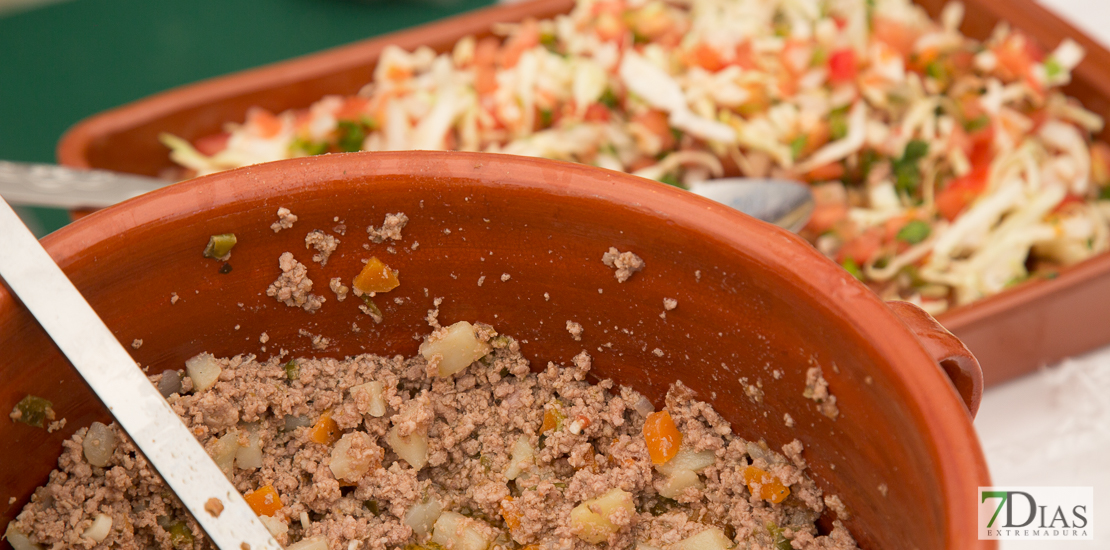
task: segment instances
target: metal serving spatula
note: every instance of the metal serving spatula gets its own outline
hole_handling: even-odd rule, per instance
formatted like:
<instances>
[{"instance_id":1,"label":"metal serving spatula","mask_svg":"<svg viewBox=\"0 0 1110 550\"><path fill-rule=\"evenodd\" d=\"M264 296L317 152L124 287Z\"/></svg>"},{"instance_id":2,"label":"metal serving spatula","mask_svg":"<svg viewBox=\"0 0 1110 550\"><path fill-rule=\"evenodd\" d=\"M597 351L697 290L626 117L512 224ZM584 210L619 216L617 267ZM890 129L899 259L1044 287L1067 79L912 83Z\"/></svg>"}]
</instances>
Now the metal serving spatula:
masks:
<instances>
[{"instance_id":1,"label":"metal serving spatula","mask_svg":"<svg viewBox=\"0 0 1110 550\"><path fill-rule=\"evenodd\" d=\"M184 504L215 544L223 550L281 550L279 545L240 495L146 377L92 308L5 201L0 198L0 276L30 311L107 407L117 421Z\"/></svg>"}]
</instances>

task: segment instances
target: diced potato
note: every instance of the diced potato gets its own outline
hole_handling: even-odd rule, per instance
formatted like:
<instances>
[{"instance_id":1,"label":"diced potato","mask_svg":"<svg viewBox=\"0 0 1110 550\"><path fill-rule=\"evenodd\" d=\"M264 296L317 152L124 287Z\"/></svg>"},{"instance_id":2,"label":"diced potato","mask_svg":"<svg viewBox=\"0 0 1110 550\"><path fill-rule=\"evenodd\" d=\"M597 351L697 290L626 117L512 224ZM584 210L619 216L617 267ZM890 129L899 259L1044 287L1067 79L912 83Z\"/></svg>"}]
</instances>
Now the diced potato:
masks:
<instances>
[{"instance_id":1,"label":"diced potato","mask_svg":"<svg viewBox=\"0 0 1110 550\"><path fill-rule=\"evenodd\" d=\"M505 471L505 476L507 480L514 480L530 465L534 463L534 451L530 445L527 436L521 435L516 441L511 451L511 458L508 466Z\"/></svg>"},{"instance_id":2,"label":"diced potato","mask_svg":"<svg viewBox=\"0 0 1110 550\"><path fill-rule=\"evenodd\" d=\"M206 390L213 386L217 381L222 369L214 356L208 353L201 353L186 361L186 370L193 383L194 389L198 392Z\"/></svg>"},{"instance_id":3,"label":"diced potato","mask_svg":"<svg viewBox=\"0 0 1110 550\"><path fill-rule=\"evenodd\" d=\"M356 431L343 435L332 450L331 459L329 466L336 479L356 482L376 463L380 463L380 456L378 456L372 440L368 434ZM373 448L375 452L368 452Z\"/></svg>"},{"instance_id":4,"label":"diced potato","mask_svg":"<svg viewBox=\"0 0 1110 550\"><path fill-rule=\"evenodd\" d=\"M735 546L734 542L725 535L723 531L716 527L710 527L710 528L700 532L667 547L667 550L726 550Z\"/></svg>"},{"instance_id":5,"label":"diced potato","mask_svg":"<svg viewBox=\"0 0 1110 550\"><path fill-rule=\"evenodd\" d=\"M98 422L93 422L85 435L83 442L83 453L87 461L92 465L98 467L103 467L107 465L116 448L117 442L114 432L107 426Z\"/></svg>"},{"instance_id":6,"label":"diced potato","mask_svg":"<svg viewBox=\"0 0 1110 550\"><path fill-rule=\"evenodd\" d=\"M435 523L431 541L451 550L485 550L492 540L492 530L479 520L468 518L455 512L448 511L441 514Z\"/></svg>"},{"instance_id":7,"label":"diced potato","mask_svg":"<svg viewBox=\"0 0 1110 550\"><path fill-rule=\"evenodd\" d=\"M398 429L395 425L387 434L387 442L396 454L410 464L414 469L419 470L427 463L428 440L425 432L415 432L406 437L399 436L397 433Z\"/></svg>"},{"instance_id":8,"label":"diced potato","mask_svg":"<svg viewBox=\"0 0 1110 550\"><path fill-rule=\"evenodd\" d=\"M252 424L247 427L249 433L247 446L240 446L236 452L235 461L236 468L251 470L261 468L263 458L259 434L257 424Z\"/></svg>"},{"instance_id":9,"label":"diced potato","mask_svg":"<svg viewBox=\"0 0 1110 550\"><path fill-rule=\"evenodd\" d=\"M259 519L271 534L276 537L280 536L288 532L288 526L281 520L269 516L261 515Z\"/></svg>"},{"instance_id":10,"label":"diced potato","mask_svg":"<svg viewBox=\"0 0 1110 550\"><path fill-rule=\"evenodd\" d=\"M431 532L436 522L443 512L442 505L435 499L433 498L426 501L414 504L406 512L402 521L412 529L415 535L421 537Z\"/></svg>"},{"instance_id":11,"label":"diced potato","mask_svg":"<svg viewBox=\"0 0 1110 550\"><path fill-rule=\"evenodd\" d=\"M328 550L328 546L326 538L324 535L317 535L305 539L286 547L285 550Z\"/></svg>"},{"instance_id":12,"label":"diced potato","mask_svg":"<svg viewBox=\"0 0 1110 550\"><path fill-rule=\"evenodd\" d=\"M427 340L420 346L419 351L424 358L431 361L435 355L440 357L438 375L447 377L465 368L475 361L488 354L492 349L489 344L476 338L474 326L464 320L448 326L441 337Z\"/></svg>"},{"instance_id":13,"label":"diced potato","mask_svg":"<svg viewBox=\"0 0 1110 550\"><path fill-rule=\"evenodd\" d=\"M663 482L658 491L661 496L668 498L674 499L680 495L689 487L696 487L700 489L704 488L704 484L701 481L697 473L691 470L677 470L665 477Z\"/></svg>"},{"instance_id":14,"label":"diced potato","mask_svg":"<svg viewBox=\"0 0 1110 550\"><path fill-rule=\"evenodd\" d=\"M369 414L374 417L380 418L386 413L386 404L384 396L384 387L381 381L372 381L363 384L351 387L349 391L355 401L357 409L360 414Z\"/></svg>"},{"instance_id":15,"label":"diced potato","mask_svg":"<svg viewBox=\"0 0 1110 550\"><path fill-rule=\"evenodd\" d=\"M711 450L706 450L698 452L694 452L688 448L683 448L669 461L663 464L659 464L655 466L656 470L665 475L672 475L674 472L682 470L690 470L699 473L706 468L714 464L716 460L715 452Z\"/></svg>"},{"instance_id":16,"label":"diced potato","mask_svg":"<svg viewBox=\"0 0 1110 550\"><path fill-rule=\"evenodd\" d=\"M82 536L98 543L102 542L110 533L113 521L111 516L101 513L96 516L93 522L85 531Z\"/></svg>"},{"instance_id":17,"label":"diced potato","mask_svg":"<svg viewBox=\"0 0 1110 550\"><path fill-rule=\"evenodd\" d=\"M237 430L232 430L221 437L210 447L209 452L217 465L226 475L230 476L239 447L238 440L239 435Z\"/></svg>"},{"instance_id":18,"label":"diced potato","mask_svg":"<svg viewBox=\"0 0 1110 550\"><path fill-rule=\"evenodd\" d=\"M14 550L43 550L42 546L31 541L29 537L14 526L14 522L9 522L4 534L3 538L7 540Z\"/></svg>"},{"instance_id":19,"label":"diced potato","mask_svg":"<svg viewBox=\"0 0 1110 550\"><path fill-rule=\"evenodd\" d=\"M572 531L583 541L594 544L598 544L607 540L610 535L618 530L618 526L611 521L613 514L623 509L630 516L635 514L635 509L631 493L622 490L615 488L596 498L584 501L572 510L570 516Z\"/></svg>"}]
</instances>

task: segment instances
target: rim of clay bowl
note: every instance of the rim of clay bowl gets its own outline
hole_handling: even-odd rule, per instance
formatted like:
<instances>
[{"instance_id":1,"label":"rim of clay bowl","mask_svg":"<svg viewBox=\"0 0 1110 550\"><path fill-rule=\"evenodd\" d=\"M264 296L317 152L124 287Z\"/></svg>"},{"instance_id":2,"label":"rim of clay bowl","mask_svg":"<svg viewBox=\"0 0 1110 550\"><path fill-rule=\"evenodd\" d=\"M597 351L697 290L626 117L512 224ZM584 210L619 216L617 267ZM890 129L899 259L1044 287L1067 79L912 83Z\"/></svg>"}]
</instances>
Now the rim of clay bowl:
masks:
<instances>
[{"instance_id":1,"label":"rim of clay bowl","mask_svg":"<svg viewBox=\"0 0 1110 550\"><path fill-rule=\"evenodd\" d=\"M504 185L512 187L542 188L547 193L607 200L636 210L666 213L668 218L724 242L758 242L762 245L743 249L757 262L787 267L781 275L810 296L832 298L821 301L821 306L839 316L890 361L890 368L905 385L904 391L914 399L914 412L937 450L938 467L946 484L939 489L949 518L947 548L974 546L971 534L977 532L977 508L968 488L990 485L984 456L967 410L940 368L922 368L937 365L900 318L871 291L795 234L757 220L728 207L668 185L622 173L574 163L490 153L407 151L323 155L256 165L182 182L122 203L126 208L112 207L94 213L44 238L42 243L64 268L90 245L137 226L182 217L220 204L269 195L278 187L288 191L310 187L316 182L397 174L474 178L475 163L514 172ZM962 451L942 455L947 448Z\"/></svg>"}]
</instances>

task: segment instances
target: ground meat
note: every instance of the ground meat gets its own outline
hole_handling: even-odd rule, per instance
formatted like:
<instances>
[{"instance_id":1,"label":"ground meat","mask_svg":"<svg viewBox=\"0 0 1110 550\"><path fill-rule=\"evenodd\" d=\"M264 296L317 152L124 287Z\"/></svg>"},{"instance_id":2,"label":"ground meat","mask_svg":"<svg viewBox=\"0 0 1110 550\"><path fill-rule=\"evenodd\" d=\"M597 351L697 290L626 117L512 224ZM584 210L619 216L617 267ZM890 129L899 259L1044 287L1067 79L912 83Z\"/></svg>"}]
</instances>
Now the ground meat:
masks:
<instances>
[{"instance_id":1,"label":"ground meat","mask_svg":"<svg viewBox=\"0 0 1110 550\"><path fill-rule=\"evenodd\" d=\"M313 314L319 308L326 299L309 293L313 286L313 281L307 277L307 268L295 259L291 253L285 252L279 257L279 266L283 274L267 288L266 294L291 307L300 307Z\"/></svg>"},{"instance_id":2,"label":"ground meat","mask_svg":"<svg viewBox=\"0 0 1110 550\"><path fill-rule=\"evenodd\" d=\"M337 301L341 302L345 300L350 290L350 288L343 284L341 277L335 277L329 280L329 287L336 295Z\"/></svg>"},{"instance_id":3,"label":"ground meat","mask_svg":"<svg viewBox=\"0 0 1110 550\"><path fill-rule=\"evenodd\" d=\"M291 228L298 219L296 215L292 214L290 210L284 207L280 207L277 212L278 221L271 224L270 228L276 233L282 230Z\"/></svg>"},{"instance_id":4,"label":"ground meat","mask_svg":"<svg viewBox=\"0 0 1110 550\"><path fill-rule=\"evenodd\" d=\"M567 331L571 334L575 341L580 341L583 333L583 329L582 325L576 322L568 320L566 323L566 327Z\"/></svg>"},{"instance_id":5,"label":"ground meat","mask_svg":"<svg viewBox=\"0 0 1110 550\"><path fill-rule=\"evenodd\" d=\"M381 243L387 239L400 240L402 237L401 231L410 219L403 213L388 213L382 225L379 229L372 226L367 228L369 239L375 243Z\"/></svg>"},{"instance_id":6,"label":"ground meat","mask_svg":"<svg viewBox=\"0 0 1110 550\"><path fill-rule=\"evenodd\" d=\"M607 252L603 254L602 260L605 265L615 270L615 276L618 281L622 283L626 281L635 273L643 269L645 265L644 261L640 257L629 251L625 252L621 252L614 247L610 247Z\"/></svg>"},{"instance_id":7,"label":"ground meat","mask_svg":"<svg viewBox=\"0 0 1110 550\"><path fill-rule=\"evenodd\" d=\"M340 241L335 237L327 234L320 230L315 230L306 234L305 241L306 248L314 248L317 253L313 256L312 260L325 266L330 256L336 249Z\"/></svg>"},{"instance_id":8,"label":"ground meat","mask_svg":"<svg viewBox=\"0 0 1110 550\"><path fill-rule=\"evenodd\" d=\"M773 548L778 540L790 540L796 549L848 550L857 546L838 520L829 536L820 535L814 522L827 505L840 515L844 503L821 492L805 474L801 442L793 442L777 454L761 442L746 441L732 434L729 424L679 381L667 392L666 406L689 452L711 452L712 463L695 475L697 483L672 500L658 493L667 480L652 464L643 430L650 407L636 391L603 380L594 385L586 381L593 361L584 350L563 367L551 362L538 374L531 371L517 341L479 323L474 334L494 351L451 377L429 376L426 359L364 355L348 359L297 359L294 378L280 358L258 363L252 355L218 359L223 373L211 388L196 393L188 380L166 399L206 448L225 435L238 434L239 445L248 445L256 433L263 450L262 465L253 469L230 465L229 479L244 494L270 484L283 505L267 522L283 546L314 536L324 536L330 548L384 549L431 546L432 532L415 533L405 516L417 506L456 513L470 532L492 542L491 548L514 548L529 544L569 550L597 548L581 540L571 510L591 509L589 501L617 489L631 493L631 507L615 509L605 517L615 528L607 538L609 548L630 548L640 544L661 548L708 529L720 529L741 548ZM66 441L58 467L11 524L13 532L29 534L33 542L52 548L169 548L191 536L190 548L212 548L202 532L120 429L111 427L118 441L104 468L90 465L82 452L85 428ZM743 476L749 465L761 468L789 486L792 496L777 505L752 494ZM113 527L101 546L79 536L100 512L112 518ZM336 438L323 444L313 439L314 427L326 415L335 423ZM209 502L208 513L219 514L221 506Z\"/></svg>"},{"instance_id":9,"label":"ground meat","mask_svg":"<svg viewBox=\"0 0 1110 550\"><path fill-rule=\"evenodd\" d=\"M811 367L806 374L806 385L803 394L805 397L812 400L818 404L818 410L830 419L836 419L839 413L836 403L836 397L828 391L828 383L823 377L822 371L820 367Z\"/></svg>"},{"instance_id":10,"label":"ground meat","mask_svg":"<svg viewBox=\"0 0 1110 550\"><path fill-rule=\"evenodd\" d=\"M676 308L678 304L677 300L670 298L664 298L663 302L664 304L664 308L667 312Z\"/></svg>"}]
</instances>

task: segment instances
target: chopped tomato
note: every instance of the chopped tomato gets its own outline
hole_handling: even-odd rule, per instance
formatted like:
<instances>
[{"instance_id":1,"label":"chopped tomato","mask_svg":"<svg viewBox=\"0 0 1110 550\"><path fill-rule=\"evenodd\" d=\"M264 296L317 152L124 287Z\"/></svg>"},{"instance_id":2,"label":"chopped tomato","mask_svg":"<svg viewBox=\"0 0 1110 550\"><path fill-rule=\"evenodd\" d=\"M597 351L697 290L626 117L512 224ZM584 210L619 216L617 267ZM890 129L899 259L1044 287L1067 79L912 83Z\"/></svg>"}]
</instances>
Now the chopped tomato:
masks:
<instances>
[{"instance_id":1,"label":"chopped tomato","mask_svg":"<svg viewBox=\"0 0 1110 550\"><path fill-rule=\"evenodd\" d=\"M259 108L253 108L248 112L246 125L252 130L255 135L262 138L271 138L277 135L282 129L282 123L280 119L267 110Z\"/></svg>"},{"instance_id":2,"label":"chopped tomato","mask_svg":"<svg viewBox=\"0 0 1110 550\"><path fill-rule=\"evenodd\" d=\"M491 37L479 41L475 48L474 59L475 83L475 89L479 96L484 96L496 90L497 86L495 65L498 51L500 47L498 41Z\"/></svg>"},{"instance_id":3,"label":"chopped tomato","mask_svg":"<svg viewBox=\"0 0 1110 550\"><path fill-rule=\"evenodd\" d=\"M525 20L509 38L503 47L501 53L501 64L503 68L510 68L515 67L523 53L539 44L540 40L539 26L535 19L530 18Z\"/></svg>"},{"instance_id":4,"label":"chopped tomato","mask_svg":"<svg viewBox=\"0 0 1110 550\"><path fill-rule=\"evenodd\" d=\"M828 59L829 78L832 83L843 83L853 81L857 75L857 66L855 52L850 48L846 48L834 52Z\"/></svg>"},{"instance_id":5,"label":"chopped tomato","mask_svg":"<svg viewBox=\"0 0 1110 550\"><path fill-rule=\"evenodd\" d=\"M913 47L918 37L917 32L898 21L882 17L875 17L872 22L872 34L874 39L887 45L902 55L904 59L909 57L913 51Z\"/></svg>"},{"instance_id":6,"label":"chopped tomato","mask_svg":"<svg viewBox=\"0 0 1110 550\"><path fill-rule=\"evenodd\" d=\"M1036 89L1039 89L1039 83L1032 78L1032 68L1044 59L1044 53L1034 40L1019 32L1015 31L1000 44L995 46L992 50L996 57L999 69L1001 69L1003 77L1024 79Z\"/></svg>"},{"instance_id":7,"label":"chopped tomato","mask_svg":"<svg viewBox=\"0 0 1110 550\"><path fill-rule=\"evenodd\" d=\"M1052 213L1057 214L1069 210L1071 206L1077 204L1081 205L1086 202L1083 197L1074 194L1069 192L1065 196L1057 206L1053 209Z\"/></svg>"},{"instance_id":8,"label":"chopped tomato","mask_svg":"<svg viewBox=\"0 0 1110 550\"><path fill-rule=\"evenodd\" d=\"M652 110L633 116L631 122L639 124L659 138L660 149L664 151L672 149L675 145L675 140L674 135L671 131L667 114L661 111L655 110Z\"/></svg>"},{"instance_id":9,"label":"chopped tomato","mask_svg":"<svg viewBox=\"0 0 1110 550\"><path fill-rule=\"evenodd\" d=\"M595 31L603 41L623 41L628 32L628 28L623 19L625 8L624 1L607 0L596 3L593 8L595 15Z\"/></svg>"},{"instance_id":10,"label":"chopped tomato","mask_svg":"<svg viewBox=\"0 0 1110 550\"><path fill-rule=\"evenodd\" d=\"M611 112L607 107L599 103L595 103L590 105L586 110L583 117L584 121L597 122L608 122L611 117Z\"/></svg>"},{"instance_id":11,"label":"chopped tomato","mask_svg":"<svg viewBox=\"0 0 1110 550\"><path fill-rule=\"evenodd\" d=\"M951 180L937 195L935 201L937 212L947 220L952 221L972 202L985 190L989 173L989 164L978 166L964 176Z\"/></svg>"},{"instance_id":12,"label":"chopped tomato","mask_svg":"<svg viewBox=\"0 0 1110 550\"><path fill-rule=\"evenodd\" d=\"M832 229L841 222L847 219L849 210L847 195L844 187L840 182L821 185L811 186L815 204L814 210L806 226L806 230L819 234Z\"/></svg>"},{"instance_id":13,"label":"chopped tomato","mask_svg":"<svg viewBox=\"0 0 1110 550\"><path fill-rule=\"evenodd\" d=\"M720 52L710 45L703 42L699 42L688 55L687 63L693 66L697 66L711 72L715 72L724 68L727 64Z\"/></svg>"},{"instance_id":14,"label":"chopped tomato","mask_svg":"<svg viewBox=\"0 0 1110 550\"><path fill-rule=\"evenodd\" d=\"M861 266L871 262L879 253L883 243L884 228L880 227L872 227L856 237L845 242L838 254L838 261L842 263L850 257L856 264Z\"/></svg>"},{"instance_id":15,"label":"chopped tomato","mask_svg":"<svg viewBox=\"0 0 1110 550\"><path fill-rule=\"evenodd\" d=\"M341 120L360 121L366 114L366 108L369 103L369 99L358 96L349 96L335 113L336 119Z\"/></svg>"},{"instance_id":16,"label":"chopped tomato","mask_svg":"<svg viewBox=\"0 0 1110 550\"><path fill-rule=\"evenodd\" d=\"M212 156L226 149L228 141L230 137L230 133L226 132L204 136L195 140L193 144L194 148L203 155Z\"/></svg>"},{"instance_id":17,"label":"chopped tomato","mask_svg":"<svg viewBox=\"0 0 1110 550\"><path fill-rule=\"evenodd\" d=\"M815 168L804 175L806 180L812 182L820 182L825 181L838 180L843 177L846 171L843 165L839 162L833 162Z\"/></svg>"}]
</instances>

